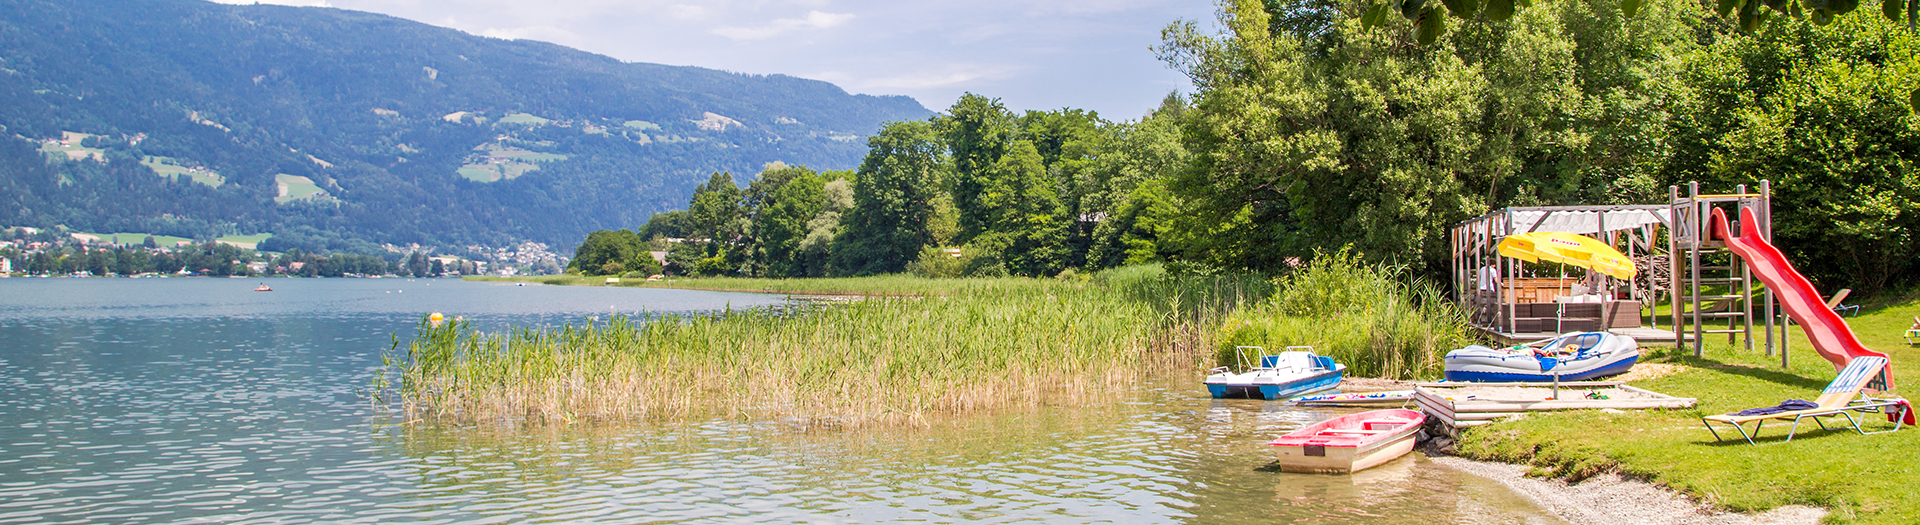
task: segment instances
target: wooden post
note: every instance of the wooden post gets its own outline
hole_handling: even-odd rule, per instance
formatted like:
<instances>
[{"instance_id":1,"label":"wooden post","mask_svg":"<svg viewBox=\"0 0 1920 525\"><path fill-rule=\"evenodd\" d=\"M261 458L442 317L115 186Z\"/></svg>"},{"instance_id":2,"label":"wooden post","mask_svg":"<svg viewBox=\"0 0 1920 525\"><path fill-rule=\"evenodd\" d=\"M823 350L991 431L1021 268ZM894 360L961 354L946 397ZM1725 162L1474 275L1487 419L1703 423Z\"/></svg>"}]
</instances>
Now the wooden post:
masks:
<instances>
[{"instance_id":1,"label":"wooden post","mask_svg":"<svg viewBox=\"0 0 1920 525\"><path fill-rule=\"evenodd\" d=\"M1694 335L1694 354L1696 358L1703 356L1704 335L1699 300L1700 260L1700 248L1705 239L1705 214L1707 205L1698 198L1698 181L1692 181L1689 186L1689 206L1694 220L1689 226L1691 239L1689 251L1689 280L1688 284L1690 301L1689 307L1692 311L1691 322Z\"/></svg>"},{"instance_id":2,"label":"wooden post","mask_svg":"<svg viewBox=\"0 0 1920 525\"><path fill-rule=\"evenodd\" d=\"M1668 241L1669 267L1669 287L1667 295L1669 299L1671 327L1675 337L1675 350L1679 351L1684 348L1684 336L1681 331L1678 288L1680 284L1679 273L1679 237L1683 227L1684 218L1680 212L1678 186L1670 186Z\"/></svg>"}]
</instances>

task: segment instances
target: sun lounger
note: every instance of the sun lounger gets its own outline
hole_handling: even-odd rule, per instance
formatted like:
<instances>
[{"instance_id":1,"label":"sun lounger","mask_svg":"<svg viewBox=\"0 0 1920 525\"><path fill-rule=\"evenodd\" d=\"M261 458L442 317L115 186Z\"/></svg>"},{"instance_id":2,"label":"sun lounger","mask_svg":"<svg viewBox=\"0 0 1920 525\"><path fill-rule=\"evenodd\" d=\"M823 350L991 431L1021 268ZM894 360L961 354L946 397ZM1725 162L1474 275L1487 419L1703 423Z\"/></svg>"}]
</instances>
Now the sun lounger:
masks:
<instances>
[{"instance_id":1,"label":"sun lounger","mask_svg":"<svg viewBox=\"0 0 1920 525\"><path fill-rule=\"evenodd\" d=\"M1882 374L1887 361L1885 357L1857 357L1833 380L1814 403L1814 408L1798 410L1787 410L1761 415L1742 416L1730 414L1705 416L1702 421L1719 442L1722 438L1713 424L1717 423L1732 425L1751 445L1765 421L1791 419L1793 424L1785 441L1790 442L1796 434L1802 419L1811 418L1824 430L1830 430L1820 418L1841 416L1846 418L1854 430L1862 435L1883 433L1899 430L1908 416L1909 407L1904 399L1883 399L1871 397L1861 392L1870 381ZM1887 413L1895 424L1892 429L1873 432L1863 431L1853 412L1870 413ZM1744 423L1754 423L1750 434Z\"/></svg>"},{"instance_id":2,"label":"sun lounger","mask_svg":"<svg viewBox=\"0 0 1920 525\"><path fill-rule=\"evenodd\" d=\"M1836 314L1845 315L1857 316L1862 306L1856 304L1850 305L1841 303L1851 294L1851 289L1842 289L1827 301L1827 307L1833 310Z\"/></svg>"}]
</instances>

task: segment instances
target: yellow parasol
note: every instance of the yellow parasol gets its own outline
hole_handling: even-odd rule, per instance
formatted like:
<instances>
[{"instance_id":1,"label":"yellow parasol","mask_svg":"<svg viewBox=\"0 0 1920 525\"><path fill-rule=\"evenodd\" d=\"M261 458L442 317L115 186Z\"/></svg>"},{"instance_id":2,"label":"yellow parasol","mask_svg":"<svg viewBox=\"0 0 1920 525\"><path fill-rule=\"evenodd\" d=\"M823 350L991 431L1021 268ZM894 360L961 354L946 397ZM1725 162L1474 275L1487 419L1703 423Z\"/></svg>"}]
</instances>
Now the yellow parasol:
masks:
<instances>
[{"instance_id":1,"label":"yellow parasol","mask_svg":"<svg viewBox=\"0 0 1920 525\"><path fill-rule=\"evenodd\" d=\"M1638 273L1632 261L1605 243L1587 236L1561 232L1534 232L1508 236L1498 244L1498 252L1504 256L1517 258L1531 262L1543 260L1562 263L1601 272L1616 278L1629 279Z\"/></svg>"}]
</instances>

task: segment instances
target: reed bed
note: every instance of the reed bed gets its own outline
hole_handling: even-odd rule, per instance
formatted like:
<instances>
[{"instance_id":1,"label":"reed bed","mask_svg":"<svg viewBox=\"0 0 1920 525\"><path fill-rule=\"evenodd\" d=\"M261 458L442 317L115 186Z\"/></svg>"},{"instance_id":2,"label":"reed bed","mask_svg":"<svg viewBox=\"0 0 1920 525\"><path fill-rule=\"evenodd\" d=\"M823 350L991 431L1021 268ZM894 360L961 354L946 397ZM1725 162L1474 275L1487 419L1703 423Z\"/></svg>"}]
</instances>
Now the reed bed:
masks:
<instances>
[{"instance_id":1,"label":"reed bed","mask_svg":"<svg viewBox=\"0 0 1920 525\"><path fill-rule=\"evenodd\" d=\"M1237 357L1235 346L1261 346L1271 353L1288 346L1313 346L1316 351L1348 366L1351 376L1399 379L1432 379L1441 375L1444 353L1472 342L1465 316L1433 282L1411 277L1403 268L1386 265L1368 265L1344 251L1320 257L1281 280L1267 302L1233 312L1220 326L1218 361L1222 366L1254 361L1259 357L1250 350Z\"/></svg>"},{"instance_id":2,"label":"reed bed","mask_svg":"<svg viewBox=\"0 0 1920 525\"><path fill-rule=\"evenodd\" d=\"M930 413L1001 409L1110 400L1151 373L1183 369L1210 358L1205 323L1216 322L1234 307L1262 300L1272 286L1257 277L1179 278L1150 267L1104 273L1084 281L1006 278L941 283L942 294L692 315L625 318L554 329L517 329L504 333L483 333L458 320L435 326L423 321L417 337L390 359L405 408L412 417L480 421L611 419L678 419L723 416L842 426L922 422Z\"/></svg>"},{"instance_id":3,"label":"reed bed","mask_svg":"<svg viewBox=\"0 0 1920 525\"><path fill-rule=\"evenodd\" d=\"M949 295L981 287L1031 287L1043 285L1050 280L1043 279L965 278L944 279L919 277L909 274L891 274L875 276L831 278L672 277L657 281L633 278L622 278L611 286L767 293L866 296L912 296ZM575 275L508 277L468 277L467 280L483 281L532 282L551 285L604 286L607 278Z\"/></svg>"}]
</instances>

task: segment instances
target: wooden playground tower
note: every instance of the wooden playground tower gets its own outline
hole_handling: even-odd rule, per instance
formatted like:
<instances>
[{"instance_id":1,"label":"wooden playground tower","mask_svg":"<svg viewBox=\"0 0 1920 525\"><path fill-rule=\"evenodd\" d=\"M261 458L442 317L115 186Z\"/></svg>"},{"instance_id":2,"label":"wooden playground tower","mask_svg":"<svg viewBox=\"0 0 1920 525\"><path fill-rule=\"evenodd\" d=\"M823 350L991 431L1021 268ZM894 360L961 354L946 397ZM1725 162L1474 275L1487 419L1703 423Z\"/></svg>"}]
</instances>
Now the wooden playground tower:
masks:
<instances>
[{"instance_id":1,"label":"wooden playground tower","mask_svg":"<svg viewBox=\"0 0 1920 525\"><path fill-rule=\"evenodd\" d=\"M1758 224L1738 226L1758 228L1760 236L1771 242L1770 182L1762 180L1755 194L1742 184L1729 194L1700 194L1698 182L1688 183L1684 197L1679 186L1670 186L1667 204L1588 206L1509 207L1457 224L1451 233L1452 273L1455 294L1474 327L1507 344L1547 339L1567 331L1612 331L1648 343L1671 342L1682 351L1690 339L1697 357L1708 334L1726 334L1730 343L1739 335L1753 350L1756 321L1764 325L1764 347L1771 356L1777 343L1784 367L1786 360L1786 323L1771 289L1755 293L1755 279L1743 261L1728 250L1724 242L1710 239L1708 220L1714 206L1732 205L1735 218L1739 208L1753 208ZM1544 277L1528 270L1526 262L1499 255L1497 246L1506 236L1532 232L1568 232L1595 237L1635 261L1639 274L1629 281L1601 276L1580 287L1567 277ZM1663 317L1657 308L1661 303L1672 305ZM1642 317L1653 320L1649 326L1640 326Z\"/></svg>"}]
</instances>

